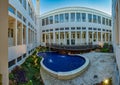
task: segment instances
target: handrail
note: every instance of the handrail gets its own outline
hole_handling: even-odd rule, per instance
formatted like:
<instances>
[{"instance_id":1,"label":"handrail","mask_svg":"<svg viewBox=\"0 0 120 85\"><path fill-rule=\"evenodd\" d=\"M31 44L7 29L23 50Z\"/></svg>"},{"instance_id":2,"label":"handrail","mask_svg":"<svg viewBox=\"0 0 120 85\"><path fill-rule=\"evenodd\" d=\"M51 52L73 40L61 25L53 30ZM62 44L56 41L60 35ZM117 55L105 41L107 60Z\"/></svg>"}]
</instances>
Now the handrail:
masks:
<instances>
[{"instance_id":1,"label":"handrail","mask_svg":"<svg viewBox=\"0 0 120 85\"><path fill-rule=\"evenodd\" d=\"M90 45L92 44L86 45L64 45L52 44L48 44L47 42L46 46L48 46L50 48L60 49L71 50L86 50L98 48L101 46L98 45Z\"/></svg>"}]
</instances>

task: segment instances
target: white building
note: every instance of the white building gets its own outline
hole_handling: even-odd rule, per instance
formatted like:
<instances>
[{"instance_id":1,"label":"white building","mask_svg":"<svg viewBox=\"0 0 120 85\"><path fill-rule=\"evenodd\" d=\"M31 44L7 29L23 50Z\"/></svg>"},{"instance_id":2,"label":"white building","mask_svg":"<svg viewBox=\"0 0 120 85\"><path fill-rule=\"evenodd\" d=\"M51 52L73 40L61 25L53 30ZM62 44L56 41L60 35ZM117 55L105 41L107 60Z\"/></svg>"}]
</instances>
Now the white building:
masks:
<instances>
[{"instance_id":1,"label":"white building","mask_svg":"<svg viewBox=\"0 0 120 85\"><path fill-rule=\"evenodd\" d=\"M14 66L22 64L28 55L32 53L35 48L35 47L39 45L40 41L36 38L39 37L39 33L37 21L37 16L39 15L38 11L39 9L34 10L36 9L35 8L31 0L7 0L9 1L8 12L9 17L8 20L8 47L9 45L8 50L8 56L9 66L9 70L11 70ZM37 0L37 4L36 6L39 6L40 2L41 1ZM40 7L36 7L38 8Z\"/></svg>"},{"instance_id":2,"label":"white building","mask_svg":"<svg viewBox=\"0 0 120 85\"><path fill-rule=\"evenodd\" d=\"M40 32L41 40L41 45L44 46L47 44L45 43L53 44L57 44L62 45L60 44L67 45L75 45L92 44L96 44L103 45L103 43L111 43L112 39L112 33L111 20L111 16L105 13L104 12L89 8L81 7L67 7L63 8L57 9L54 10L41 15L40 18L40 26L41 34Z\"/></svg>"},{"instance_id":3,"label":"white building","mask_svg":"<svg viewBox=\"0 0 120 85\"><path fill-rule=\"evenodd\" d=\"M114 43L113 41L114 47L114 51L116 58L117 66L119 73L117 73L117 75L119 78L118 77L119 81L118 79L120 85L120 0L112 0L112 13L113 27L113 39Z\"/></svg>"}]
</instances>

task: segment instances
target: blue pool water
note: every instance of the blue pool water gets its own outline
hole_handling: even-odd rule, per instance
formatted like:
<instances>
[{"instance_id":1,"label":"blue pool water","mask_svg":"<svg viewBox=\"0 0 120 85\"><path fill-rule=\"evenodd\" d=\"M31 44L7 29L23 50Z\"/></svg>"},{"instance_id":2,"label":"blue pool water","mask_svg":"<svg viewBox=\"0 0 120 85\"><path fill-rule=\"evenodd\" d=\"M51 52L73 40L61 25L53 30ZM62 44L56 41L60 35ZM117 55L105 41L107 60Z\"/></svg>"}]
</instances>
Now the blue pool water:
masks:
<instances>
[{"instance_id":1,"label":"blue pool water","mask_svg":"<svg viewBox=\"0 0 120 85\"><path fill-rule=\"evenodd\" d=\"M80 67L85 63L85 59L83 57L75 55L71 56L71 55L60 54L55 52L41 52L39 53L38 54L38 55L43 57L44 59L43 63L47 68L56 72L65 72L74 70Z\"/></svg>"}]
</instances>

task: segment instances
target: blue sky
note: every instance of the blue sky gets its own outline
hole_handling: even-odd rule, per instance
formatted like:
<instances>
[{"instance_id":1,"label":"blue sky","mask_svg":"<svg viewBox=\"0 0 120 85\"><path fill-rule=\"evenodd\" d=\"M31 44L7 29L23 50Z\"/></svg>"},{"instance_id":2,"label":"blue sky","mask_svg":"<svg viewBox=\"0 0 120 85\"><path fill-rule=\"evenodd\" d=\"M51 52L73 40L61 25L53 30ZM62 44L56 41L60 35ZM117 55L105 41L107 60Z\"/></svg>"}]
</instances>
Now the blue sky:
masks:
<instances>
[{"instance_id":1,"label":"blue sky","mask_svg":"<svg viewBox=\"0 0 120 85\"><path fill-rule=\"evenodd\" d=\"M49 11L59 8L73 6L77 6L84 7L93 8L99 10L100 10L107 13L111 15L111 6L112 0L40 0L40 14L42 14ZM32 1L35 3L35 0Z\"/></svg>"}]
</instances>

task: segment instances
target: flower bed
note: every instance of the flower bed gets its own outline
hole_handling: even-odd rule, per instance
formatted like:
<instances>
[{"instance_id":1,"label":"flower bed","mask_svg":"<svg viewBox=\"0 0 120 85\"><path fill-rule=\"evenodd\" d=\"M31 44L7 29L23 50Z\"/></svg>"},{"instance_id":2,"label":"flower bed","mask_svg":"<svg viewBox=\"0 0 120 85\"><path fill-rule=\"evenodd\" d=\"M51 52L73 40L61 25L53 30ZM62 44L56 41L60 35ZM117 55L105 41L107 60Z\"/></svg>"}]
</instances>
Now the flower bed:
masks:
<instances>
[{"instance_id":1,"label":"flower bed","mask_svg":"<svg viewBox=\"0 0 120 85\"><path fill-rule=\"evenodd\" d=\"M48 49L44 48L39 47L39 48L36 49L33 54L29 56L21 66L17 66L15 69L14 67L13 71L9 74L9 78L10 82L9 81L10 84L8 85L17 85L15 84L20 85L43 85L43 84L40 74L40 64L41 58L36 55L37 52L41 51L45 51Z\"/></svg>"}]
</instances>

